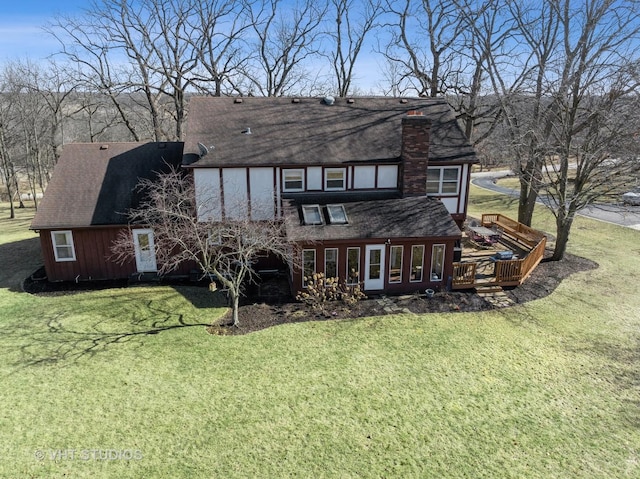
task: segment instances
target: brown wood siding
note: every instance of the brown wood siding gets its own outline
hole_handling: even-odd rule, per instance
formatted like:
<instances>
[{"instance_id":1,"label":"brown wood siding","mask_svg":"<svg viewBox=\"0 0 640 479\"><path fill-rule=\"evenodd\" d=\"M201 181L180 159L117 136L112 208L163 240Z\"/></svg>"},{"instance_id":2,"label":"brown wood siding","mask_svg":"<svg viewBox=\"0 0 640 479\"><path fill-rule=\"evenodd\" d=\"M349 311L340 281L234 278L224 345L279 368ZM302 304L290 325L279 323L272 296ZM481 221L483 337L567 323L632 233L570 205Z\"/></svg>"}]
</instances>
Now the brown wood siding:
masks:
<instances>
[{"instance_id":1,"label":"brown wood siding","mask_svg":"<svg viewBox=\"0 0 640 479\"><path fill-rule=\"evenodd\" d=\"M112 243L116 238L120 228L112 228L86 229L71 229L75 251L76 260L61 262L55 260L51 235L51 231L57 231L64 230L41 230L40 235L43 255L48 279L53 281L94 280L116 279L125 278L135 272L135 261L128 262L122 266L110 260L111 253L110 248Z\"/></svg>"},{"instance_id":2,"label":"brown wood siding","mask_svg":"<svg viewBox=\"0 0 640 479\"><path fill-rule=\"evenodd\" d=\"M55 260L51 235L51 231L68 231L68 229L40 230L41 247L46 271L49 281L77 281L124 279L137 272L134 259L122 265L110 260L112 243L117 237L120 227L106 227L102 228L71 229L73 238L76 260L60 262ZM187 264L172 274L188 274L194 265Z\"/></svg>"},{"instance_id":3,"label":"brown wood siding","mask_svg":"<svg viewBox=\"0 0 640 479\"><path fill-rule=\"evenodd\" d=\"M403 238L392 240L391 245L386 245L385 252L384 290L375 292L396 294L411 293L429 288L444 289L449 287L449 279L453 274L453 255L456 238ZM324 261L325 249L338 248L338 274L342 281L346 276L346 268L347 248L354 247L360 247L360 279L364 282L365 266L365 245L385 244L385 239L367 240L329 241L322 243L311 243L303 246L299 249L314 249L316 253L316 272L324 272ZM388 283L390 263L390 246L403 246L402 283ZM411 254L412 245L424 245L424 273L422 282L410 282ZM442 281L430 281L430 270L432 254L432 247L436 244L445 244L445 255L443 275ZM292 273L292 293L302 290L302 271L297 270Z\"/></svg>"}]
</instances>

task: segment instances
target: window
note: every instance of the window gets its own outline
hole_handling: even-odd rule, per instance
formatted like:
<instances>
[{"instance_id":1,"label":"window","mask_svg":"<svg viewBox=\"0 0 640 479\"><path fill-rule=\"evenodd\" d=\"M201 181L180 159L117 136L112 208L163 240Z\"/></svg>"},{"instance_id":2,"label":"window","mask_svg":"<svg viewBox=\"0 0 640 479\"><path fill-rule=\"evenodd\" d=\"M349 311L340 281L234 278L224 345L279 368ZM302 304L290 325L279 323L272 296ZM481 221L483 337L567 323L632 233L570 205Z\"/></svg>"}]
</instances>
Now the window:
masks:
<instances>
[{"instance_id":1,"label":"window","mask_svg":"<svg viewBox=\"0 0 640 479\"><path fill-rule=\"evenodd\" d=\"M313 274L315 274L316 270L316 250L303 250L302 254L303 256L303 286L306 287L308 279L312 279Z\"/></svg>"},{"instance_id":2,"label":"window","mask_svg":"<svg viewBox=\"0 0 640 479\"><path fill-rule=\"evenodd\" d=\"M445 249L445 245L441 244L436 244L438 245L433 245L432 249L431 268L430 272L431 276L431 281L442 281L444 264Z\"/></svg>"},{"instance_id":3,"label":"window","mask_svg":"<svg viewBox=\"0 0 640 479\"><path fill-rule=\"evenodd\" d=\"M284 169L282 175L283 173L283 192L299 192L304 191L304 169Z\"/></svg>"},{"instance_id":4,"label":"window","mask_svg":"<svg viewBox=\"0 0 640 479\"><path fill-rule=\"evenodd\" d=\"M71 231L52 231L51 234L54 254L56 262L74 261L76 260L73 239Z\"/></svg>"},{"instance_id":5,"label":"window","mask_svg":"<svg viewBox=\"0 0 640 479\"><path fill-rule=\"evenodd\" d=\"M360 282L360 248L347 248L347 284L356 284Z\"/></svg>"},{"instance_id":6,"label":"window","mask_svg":"<svg viewBox=\"0 0 640 479\"><path fill-rule=\"evenodd\" d=\"M427 169L427 183L426 187L428 195L453 195L458 194L458 190L460 170L460 167L431 167Z\"/></svg>"},{"instance_id":7,"label":"window","mask_svg":"<svg viewBox=\"0 0 640 479\"><path fill-rule=\"evenodd\" d=\"M319 225L323 224L322 216L321 211L319 205L303 205L302 209L304 224L307 225Z\"/></svg>"},{"instance_id":8,"label":"window","mask_svg":"<svg viewBox=\"0 0 640 479\"><path fill-rule=\"evenodd\" d=\"M368 275L368 279L372 280L376 280L381 278L382 274L381 270L382 264L382 247L372 247L369 251Z\"/></svg>"},{"instance_id":9,"label":"window","mask_svg":"<svg viewBox=\"0 0 640 479\"><path fill-rule=\"evenodd\" d=\"M389 281L389 283L398 283L402 282L402 274L403 252L403 246L391 246L390 249Z\"/></svg>"},{"instance_id":10,"label":"window","mask_svg":"<svg viewBox=\"0 0 640 479\"><path fill-rule=\"evenodd\" d=\"M410 282L421 282L423 278L423 267L424 249L424 245L412 245L411 262L411 271Z\"/></svg>"},{"instance_id":11,"label":"window","mask_svg":"<svg viewBox=\"0 0 640 479\"><path fill-rule=\"evenodd\" d=\"M344 224L348 223L348 221L344 205L340 204L333 204L331 205L327 205L327 210L331 224Z\"/></svg>"},{"instance_id":12,"label":"window","mask_svg":"<svg viewBox=\"0 0 640 479\"><path fill-rule=\"evenodd\" d=\"M325 278L338 278L338 248L331 248L329 249L325 249Z\"/></svg>"},{"instance_id":13,"label":"window","mask_svg":"<svg viewBox=\"0 0 640 479\"><path fill-rule=\"evenodd\" d=\"M325 177L324 186L326 191L330 191L345 190L346 186L346 182L345 178L346 174L346 170L343 168L327 168L324 173Z\"/></svg>"}]
</instances>

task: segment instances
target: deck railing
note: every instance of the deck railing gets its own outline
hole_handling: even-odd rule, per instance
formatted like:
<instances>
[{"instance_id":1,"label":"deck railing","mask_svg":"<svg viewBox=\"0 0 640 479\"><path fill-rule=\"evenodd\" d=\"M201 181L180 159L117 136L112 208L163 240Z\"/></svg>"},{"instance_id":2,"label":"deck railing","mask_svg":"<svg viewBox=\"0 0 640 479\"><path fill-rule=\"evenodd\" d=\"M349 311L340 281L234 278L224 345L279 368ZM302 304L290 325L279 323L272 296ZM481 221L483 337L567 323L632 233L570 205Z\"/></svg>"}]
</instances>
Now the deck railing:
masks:
<instances>
[{"instance_id":1,"label":"deck railing","mask_svg":"<svg viewBox=\"0 0 640 479\"><path fill-rule=\"evenodd\" d=\"M489 227L496 226L513 239L531 248L527 255L522 259L500 260L495 260L495 279L482 282L482 286L516 286L522 284L543 258L546 245L546 236L542 233L507 217L499 214L488 214L482 216L482 225ZM452 289L469 289L480 285L476 279L477 263L454 263L454 273L452 283Z\"/></svg>"},{"instance_id":2,"label":"deck railing","mask_svg":"<svg viewBox=\"0 0 640 479\"><path fill-rule=\"evenodd\" d=\"M495 227L501 230L506 234L515 240L531 247L536 246L544 236L543 233L501 214L482 214L482 225L490 228Z\"/></svg>"},{"instance_id":3,"label":"deck railing","mask_svg":"<svg viewBox=\"0 0 640 479\"><path fill-rule=\"evenodd\" d=\"M453 285L454 289L458 289L473 288L476 281L476 277L477 263L454 263L453 268Z\"/></svg>"}]
</instances>

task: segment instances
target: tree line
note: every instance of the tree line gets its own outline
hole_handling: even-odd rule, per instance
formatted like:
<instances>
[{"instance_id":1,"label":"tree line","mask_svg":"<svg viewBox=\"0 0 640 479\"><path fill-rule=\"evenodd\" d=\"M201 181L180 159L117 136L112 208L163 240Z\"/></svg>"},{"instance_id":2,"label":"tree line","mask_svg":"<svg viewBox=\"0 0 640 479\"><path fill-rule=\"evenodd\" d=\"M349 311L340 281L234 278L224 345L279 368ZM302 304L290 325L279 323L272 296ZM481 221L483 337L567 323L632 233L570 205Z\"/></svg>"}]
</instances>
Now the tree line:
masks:
<instances>
[{"instance_id":1,"label":"tree line","mask_svg":"<svg viewBox=\"0 0 640 479\"><path fill-rule=\"evenodd\" d=\"M536 198L543 194L557 219L556 260L562 257L577 210L605 197L613 197L637 177L638 135L640 2L633 0L96 0L79 15L54 17L44 28L58 41L60 51L46 62L18 60L3 64L0 71L0 163L7 196L16 196L18 172L26 176L33 197L44 187L64 142L182 140L190 95L317 96L331 94L339 97L368 94L445 97L457 114L462 127L485 163L500 163L511 166L520 178L519 221L531 225ZM377 84L366 89L359 85L376 70ZM364 69L360 65L374 61L377 66Z\"/></svg>"}]
</instances>

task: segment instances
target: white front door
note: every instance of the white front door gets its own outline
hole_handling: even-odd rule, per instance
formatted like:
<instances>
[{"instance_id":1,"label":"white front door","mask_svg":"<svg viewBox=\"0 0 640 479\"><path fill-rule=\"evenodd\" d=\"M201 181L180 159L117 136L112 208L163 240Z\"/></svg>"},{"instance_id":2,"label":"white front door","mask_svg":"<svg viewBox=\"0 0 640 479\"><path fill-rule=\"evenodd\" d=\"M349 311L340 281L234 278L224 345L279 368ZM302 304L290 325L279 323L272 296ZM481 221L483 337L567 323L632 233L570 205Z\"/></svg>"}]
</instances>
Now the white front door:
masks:
<instances>
[{"instance_id":1,"label":"white front door","mask_svg":"<svg viewBox=\"0 0 640 479\"><path fill-rule=\"evenodd\" d=\"M366 290L380 290L384 288L385 253L385 245L366 245L365 271L364 288Z\"/></svg>"},{"instance_id":2,"label":"white front door","mask_svg":"<svg viewBox=\"0 0 640 479\"><path fill-rule=\"evenodd\" d=\"M138 272L156 272L157 268L155 250L153 232L151 229L132 229L135 251L136 266Z\"/></svg>"}]
</instances>

